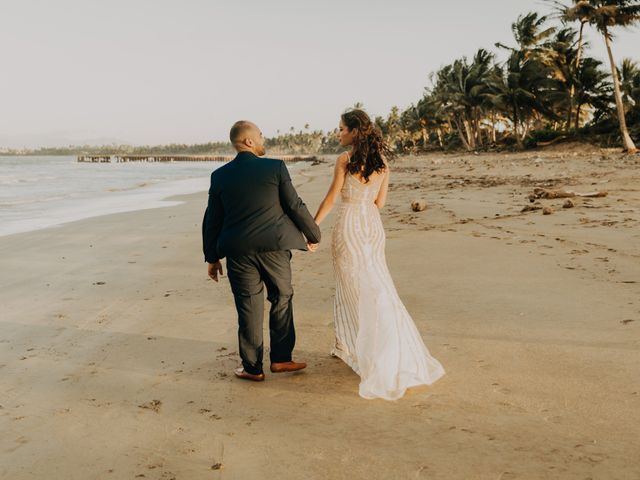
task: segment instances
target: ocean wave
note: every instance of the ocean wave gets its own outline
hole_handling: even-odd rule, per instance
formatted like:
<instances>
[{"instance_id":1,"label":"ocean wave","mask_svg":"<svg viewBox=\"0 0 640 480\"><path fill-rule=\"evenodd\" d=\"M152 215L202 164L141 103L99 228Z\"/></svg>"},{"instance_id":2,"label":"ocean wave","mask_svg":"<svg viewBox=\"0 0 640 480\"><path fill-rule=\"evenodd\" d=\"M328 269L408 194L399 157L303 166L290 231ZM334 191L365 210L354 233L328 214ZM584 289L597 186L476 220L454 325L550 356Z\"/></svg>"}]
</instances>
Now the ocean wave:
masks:
<instances>
[{"instance_id":1,"label":"ocean wave","mask_svg":"<svg viewBox=\"0 0 640 480\"><path fill-rule=\"evenodd\" d=\"M0 213L0 236L8 235L47 228L89 218L111 214L178 205L183 202L165 200L170 197L206 191L209 187L209 176L205 177L177 180L124 191L107 193L91 198L86 197L74 199L66 197L57 202L44 202L43 207L33 211L28 211L16 218L16 209L12 208L12 214L4 216Z\"/></svg>"}]
</instances>

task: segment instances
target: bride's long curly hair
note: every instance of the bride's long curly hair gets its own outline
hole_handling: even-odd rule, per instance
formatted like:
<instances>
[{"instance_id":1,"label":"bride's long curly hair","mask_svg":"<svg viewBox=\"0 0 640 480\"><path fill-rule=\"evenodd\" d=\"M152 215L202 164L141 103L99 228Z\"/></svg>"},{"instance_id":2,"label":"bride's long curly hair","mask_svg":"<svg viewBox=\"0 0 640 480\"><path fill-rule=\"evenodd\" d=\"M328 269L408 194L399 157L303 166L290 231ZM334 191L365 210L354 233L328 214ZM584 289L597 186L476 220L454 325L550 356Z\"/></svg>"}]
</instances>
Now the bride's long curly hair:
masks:
<instances>
[{"instance_id":1,"label":"bride's long curly hair","mask_svg":"<svg viewBox=\"0 0 640 480\"><path fill-rule=\"evenodd\" d=\"M369 177L375 173L383 172L386 168L384 159L391 159L392 153L383 138L381 131L372 123L370 118L367 113L359 109L353 109L347 111L341 115L341 119L344 125L354 134L353 147L353 152L347 165L348 172L352 174L360 174L365 181L365 183L369 181Z\"/></svg>"}]
</instances>

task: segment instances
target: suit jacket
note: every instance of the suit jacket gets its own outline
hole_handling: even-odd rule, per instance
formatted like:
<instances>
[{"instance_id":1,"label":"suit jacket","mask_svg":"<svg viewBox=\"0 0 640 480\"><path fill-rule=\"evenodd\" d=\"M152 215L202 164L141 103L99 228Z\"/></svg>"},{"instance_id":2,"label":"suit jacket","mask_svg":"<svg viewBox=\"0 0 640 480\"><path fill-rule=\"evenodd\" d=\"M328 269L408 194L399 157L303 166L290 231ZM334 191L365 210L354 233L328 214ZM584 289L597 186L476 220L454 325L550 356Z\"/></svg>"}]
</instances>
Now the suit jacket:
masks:
<instances>
[{"instance_id":1,"label":"suit jacket","mask_svg":"<svg viewBox=\"0 0 640 480\"><path fill-rule=\"evenodd\" d=\"M320 230L304 203L299 197L291 181L290 176L284 161L258 157L250 152L239 152L235 159L214 171L211 176L208 205L204 215L202 230L204 255L206 262L212 263L226 256L237 256L266 251L289 250L294 249L307 250L305 238L312 243L318 243L320 239Z\"/></svg>"}]
</instances>

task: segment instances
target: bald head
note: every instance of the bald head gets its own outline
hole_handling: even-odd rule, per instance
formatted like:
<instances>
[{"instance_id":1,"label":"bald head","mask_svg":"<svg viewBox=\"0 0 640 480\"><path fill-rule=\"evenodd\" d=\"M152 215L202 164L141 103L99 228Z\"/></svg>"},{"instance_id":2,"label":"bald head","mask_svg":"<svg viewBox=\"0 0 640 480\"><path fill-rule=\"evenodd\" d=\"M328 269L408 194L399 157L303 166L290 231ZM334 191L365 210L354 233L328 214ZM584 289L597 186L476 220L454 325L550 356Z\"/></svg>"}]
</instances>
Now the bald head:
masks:
<instances>
[{"instance_id":1,"label":"bald head","mask_svg":"<svg viewBox=\"0 0 640 480\"><path fill-rule=\"evenodd\" d=\"M234 123L230 131L230 139L231 143L235 145L242 142L242 141L252 129L257 129L256 125L249 121L241 120Z\"/></svg>"},{"instance_id":2,"label":"bald head","mask_svg":"<svg viewBox=\"0 0 640 480\"><path fill-rule=\"evenodd\" d=\"M244 120L235 122L230 131L230 140L234 147L238 152L245 151L251 152L258 156L265 155L264 142L264 138L262 133L258 127L252 122Z\"/></svg>"}]
</instances>

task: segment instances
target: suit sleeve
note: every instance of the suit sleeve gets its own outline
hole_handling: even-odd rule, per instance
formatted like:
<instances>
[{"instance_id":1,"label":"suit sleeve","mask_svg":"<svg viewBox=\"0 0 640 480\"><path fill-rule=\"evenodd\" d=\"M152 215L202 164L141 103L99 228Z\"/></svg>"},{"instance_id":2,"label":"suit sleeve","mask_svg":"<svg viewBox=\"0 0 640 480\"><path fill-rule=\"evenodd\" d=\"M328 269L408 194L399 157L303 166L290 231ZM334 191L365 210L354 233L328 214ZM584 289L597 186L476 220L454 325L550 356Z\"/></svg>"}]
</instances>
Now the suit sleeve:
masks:
<instances>
[{"instance_id":1,"label":"suit sleeve","mask_svg":"<svg viewBox=\"0 0 640 480\"><path fill-rule=\"evenodd\" d=\"M285 212L291 219L296 226L304 235L309 242L314 243L319 243L321 236L320 228L318 227L303 201L299 197L293 185L287 168L283 160L280 163L280 182L279 186L280 200L282 206Z\"/></svg>"},{"instance_id":2,"label":"suit sleeve","mask_svg":"<svg viewBox=\"0 0 640 480\"><path fill-rule=\"evenodd\" d=\"M217 241L222 228L224 217L224 209L218 193L214 188L213 174L210 186L208 204L204 214L202 227L203 249L204 256L207 263L214 263L219 260L217 249Z\"/></svg>"}]
</instances>

